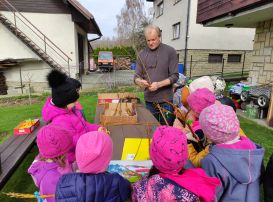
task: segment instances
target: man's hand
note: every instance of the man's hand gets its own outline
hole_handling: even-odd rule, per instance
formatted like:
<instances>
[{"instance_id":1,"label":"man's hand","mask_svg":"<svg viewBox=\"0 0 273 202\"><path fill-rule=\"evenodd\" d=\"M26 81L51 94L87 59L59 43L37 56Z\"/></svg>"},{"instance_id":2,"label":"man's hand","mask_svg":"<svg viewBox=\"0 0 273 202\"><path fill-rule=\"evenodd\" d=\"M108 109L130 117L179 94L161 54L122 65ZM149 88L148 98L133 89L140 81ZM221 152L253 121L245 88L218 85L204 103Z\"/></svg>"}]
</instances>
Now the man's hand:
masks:
<instances>
[{"instance_id":1,"label":"man's hand","mask_svg":"<svg viewBox=\"0 0 273 202\"><path fill-rule=\"evenodd\" d=\"M150 92L151 91L154 91L158 90L160 86L159 87L159 82L153 82L149 87Z\"/></svg>"},{"instance_id":2,"label":"man's hand","mask_svg":"<svg viewBox=\"0 0 273 202\"><path fill-rule=\"evenodd\" d=\"M135 81L137 85L143 89L148 88L150 86L148 82L147 81L143 79L137 78Z\"/></svg>"}]
</instances>

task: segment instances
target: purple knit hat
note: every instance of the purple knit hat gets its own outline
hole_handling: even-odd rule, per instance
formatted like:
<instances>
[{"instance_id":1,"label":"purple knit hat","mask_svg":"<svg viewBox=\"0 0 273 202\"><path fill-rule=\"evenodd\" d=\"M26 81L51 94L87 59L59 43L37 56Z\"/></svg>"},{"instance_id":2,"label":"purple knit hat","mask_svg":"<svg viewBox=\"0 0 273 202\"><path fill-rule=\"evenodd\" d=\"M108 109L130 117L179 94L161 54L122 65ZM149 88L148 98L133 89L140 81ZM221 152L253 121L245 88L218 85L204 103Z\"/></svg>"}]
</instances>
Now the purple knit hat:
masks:
<instances>
[{"instance_id":1,"label":"purple knit hat","mask_svg":"<svg viewBox=\"0 0 273 202\"><path fill-rule=\"evenodd\" d=\"M214 104L204 109L201 113L199 117L199 121L202 129L207 138L216 144L223 143L230 141L236 138L239 134L240 126L239 121L232 107L226 105L218 104Z\"/></svg>"},{"instance_id":2,"label":"purple knit hat","mask_svg":"<svg viewBox=\"0 0 273 202\"><path fill-rule=\"evenodd\" d=\"M43 126L39 131L37 138L37 143L40 156L46 158L53 158L66 154L71 148L73 144L72 141L72 134L67 130L58 125L52 124L48 124L50 125Z\"/></svg>"},{"instance_id":3,"label":"purple knit hat","mask_svg":"<svg viewBox=\"0 0 273 202\"><path fill-rule=\"evenodd\" d=\"M180 130L176 128L168 126L159 126L156 130L153 136L150 151L150 156L154 166L161 172L168 174L172 174L180 172L183 167L188 159L188 155L187 142L186 135Z\"/></svg>"},{"instance_id":4,"label":"purple knit hat","mask_svg":"<svg viewBox=\"0 0 273 202\"><path fill-rule=\"evenodd\" d=\"M187 101L191 109L195 112L199 114L200 114L203 109L209 106L214 104L216 100L216 98L213 92L206 88L200 88L196 90L188 96Z\"/></svg>"},{"instance_id":5,"label":"purple knit hat","mask_svg":"<svg viewBox=\"0 0 273 202\"><path fill-rule=\"evenodd\" d=\"M91 132L89 132L81 136L78 141L76 147L76 161L78 165L80 172L87 173L91 173L95 174L99 173L104 172L106 171L110 161L112 158L113 149L113 145L112 140L109 135L103 132L95 131Z\"/></svg>"}]
</instances>

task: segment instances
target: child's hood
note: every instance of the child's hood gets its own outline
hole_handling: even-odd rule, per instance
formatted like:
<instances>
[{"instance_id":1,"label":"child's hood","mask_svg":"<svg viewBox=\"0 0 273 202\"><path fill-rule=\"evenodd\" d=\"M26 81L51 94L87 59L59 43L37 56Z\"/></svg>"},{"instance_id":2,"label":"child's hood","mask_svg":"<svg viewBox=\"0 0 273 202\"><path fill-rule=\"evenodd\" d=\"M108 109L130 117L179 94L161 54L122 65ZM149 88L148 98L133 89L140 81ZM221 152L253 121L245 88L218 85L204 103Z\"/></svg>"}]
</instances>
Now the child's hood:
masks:
<instances>
[{"instance_id":1,"label":"child's hood","mask_svg":"<svg viewBox=\"0 0 273 202\"><path fill-rule=\"evenodd\" d=\"M55 106L51 103L51 97L48 97L44 106L42 110L42 116L43 120L47 122L51 122L55 117L69 113L67 109L60 108Z\"/></svg>"},{"instance_id":2,"label":"child's hood","mask_svg":"<svg viewBox=\"0 0 273 202\"><path fill-rule=\"evenodd\" d=\"M212 146L210 150L210 154L216 158L220 163L229 173L232 177L236 179L239 183L243 184L247 184L251 183L255 181L260 177L261 167L263 159L264 154L264 150L260 145L256 145L256 149L252 150L240 150L228 149L220 148L216 146Z\"/></svg>"},{"instance_id":3,"label":"child's hood","mask_svg":"<svg viewBox=\"0 0 273 202\"><path fill-rule=\"evenodd\" d=\"M48 172L52 170L57 170L59 166L58 165L57 163L49 163L42 161L39 161L35 162L29 167L28 172L34 179L37 186L38 187L40 187L40 184L43 179Z\"/></svg>"}]
</instances>

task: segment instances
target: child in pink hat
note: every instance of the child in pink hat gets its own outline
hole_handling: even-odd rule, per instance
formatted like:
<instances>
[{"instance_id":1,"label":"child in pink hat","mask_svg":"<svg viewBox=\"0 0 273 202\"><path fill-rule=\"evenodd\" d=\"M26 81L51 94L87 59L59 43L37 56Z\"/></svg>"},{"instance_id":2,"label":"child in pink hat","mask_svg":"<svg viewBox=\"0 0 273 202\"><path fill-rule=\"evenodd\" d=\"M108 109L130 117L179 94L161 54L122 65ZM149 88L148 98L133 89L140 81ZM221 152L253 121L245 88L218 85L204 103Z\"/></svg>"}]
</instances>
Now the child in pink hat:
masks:
<instances>
[{"instance_id":1,"label":"child in pink hat","mask_svg":"<svg viewBox=\"0 0 273 202\"><path fill-rule=\"evenodd\" d=\"M215 189L220 183L219 179L210 177L209 178L201 168L196 168L185 170L184 167L186 163L188 155L187 148L187 140L185 134L180 130L176 128L168 126L159 126L156 130L153 136L152 143L150 149L150 154L153 165L148 176L132 185L133 188L132 201L137 201L141 202L144 201L157 202L166 201L170 202L175 201L187 201L191 202L195 201L210 202L215 199Z\"/></svg>"},{"instance_id":2,"label":"child in pink hat","mask_svg":"<svg viewBox=\"0 0 273 202\"><path fill-rule=\"evenodd\" d=\"M59 126L54 124L50 124L45 126L40 129L37 138L37 144L39 151L39 153L30 167L29 166L28 172L32 177L36 186L40 189L39 194L42 195L53 195L47 198L47 202L54 202L55 200L54 196L57 183L59 179L63 174L67 173L72 172L71 166L68 162L66 155L73 145L72 140L72 136L70 132Z\"/></svg>"},{"instance_id":3,"label":"child in pink hat","mask_svg":"<svg viewBox=\"0 0 273 202\"><path fill-rule=\"evenodd\" d=\"M185 129L179 122L175 121L174 127L180 128L182 130L186 133L188 141L189 160L192 162L195 167L201 167L200 163L201 159L205 157L208 153L208 148L206 145L206 140L199 123L199 115L203 109L209 106L214 104L216 102L216 98L213 92L210 90L206 88L198 88L188 96L187 101L189 106L191 110L190 113L193 120L193 122L191 125L192 128L194 133L198 136L198 140L195 138L187 127Z\"/></svg>"},{"instance_id":4,"label":"child in pink hat","mask_svg":"<svg viewBox=\"0 0 273 202\"><path fill-rule=\"evenodd\" d=\"M221 179L222 186L218 189L217 196L218 201L228 202L229 201L243 201L260 202L260 197L259 182L263 158L264 154L264 150L261 146L257 145L247 138L239 135L240 127L239 121L232 107L224 105L214 104L204 109L200 114L199 119L201 127L208 140L212 143L209 154L201 161L201 165L208 175L217 177Z\"/></svg>"},{"instance_id":5,"label":"child in pink hat","mask_svg":"<svg viewBox=\"0 0 273 202\"><path fill-rule=\"evenodd\" d=\"M130 197L131 191L131 187L130 183L117 173L110 173L106 172L110 161L112 159L113 147L112 141L109 135L103 132L90 132L85 134L80 137L76 146L76 159L79 169L79 173L68 174L61 177L56 190L56 202L71 201L83 202L90 201L94 202L111 201L127 201Z\"/></svg>"}]
</instances>

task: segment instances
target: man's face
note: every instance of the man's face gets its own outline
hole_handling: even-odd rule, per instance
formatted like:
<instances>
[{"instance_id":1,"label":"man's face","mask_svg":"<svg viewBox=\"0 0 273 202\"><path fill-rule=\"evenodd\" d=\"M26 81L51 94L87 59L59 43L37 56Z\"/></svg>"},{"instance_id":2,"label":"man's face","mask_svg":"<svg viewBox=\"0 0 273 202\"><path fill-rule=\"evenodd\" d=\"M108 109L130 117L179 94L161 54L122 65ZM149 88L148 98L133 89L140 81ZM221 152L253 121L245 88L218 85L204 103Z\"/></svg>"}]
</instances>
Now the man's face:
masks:
<instances>
[{"instance_id":1,"label":"man's face","mask_svg":"<svg viewBox=\"0 0 273 202\"><path fill-rule=\"evenodd\" d=\"M156 49L160 44L160 38L156 32L157 31L153 30L152 31L147 33L145 36L147 44L148 47L152 50Z\"/></svg>"}]
</instances>

